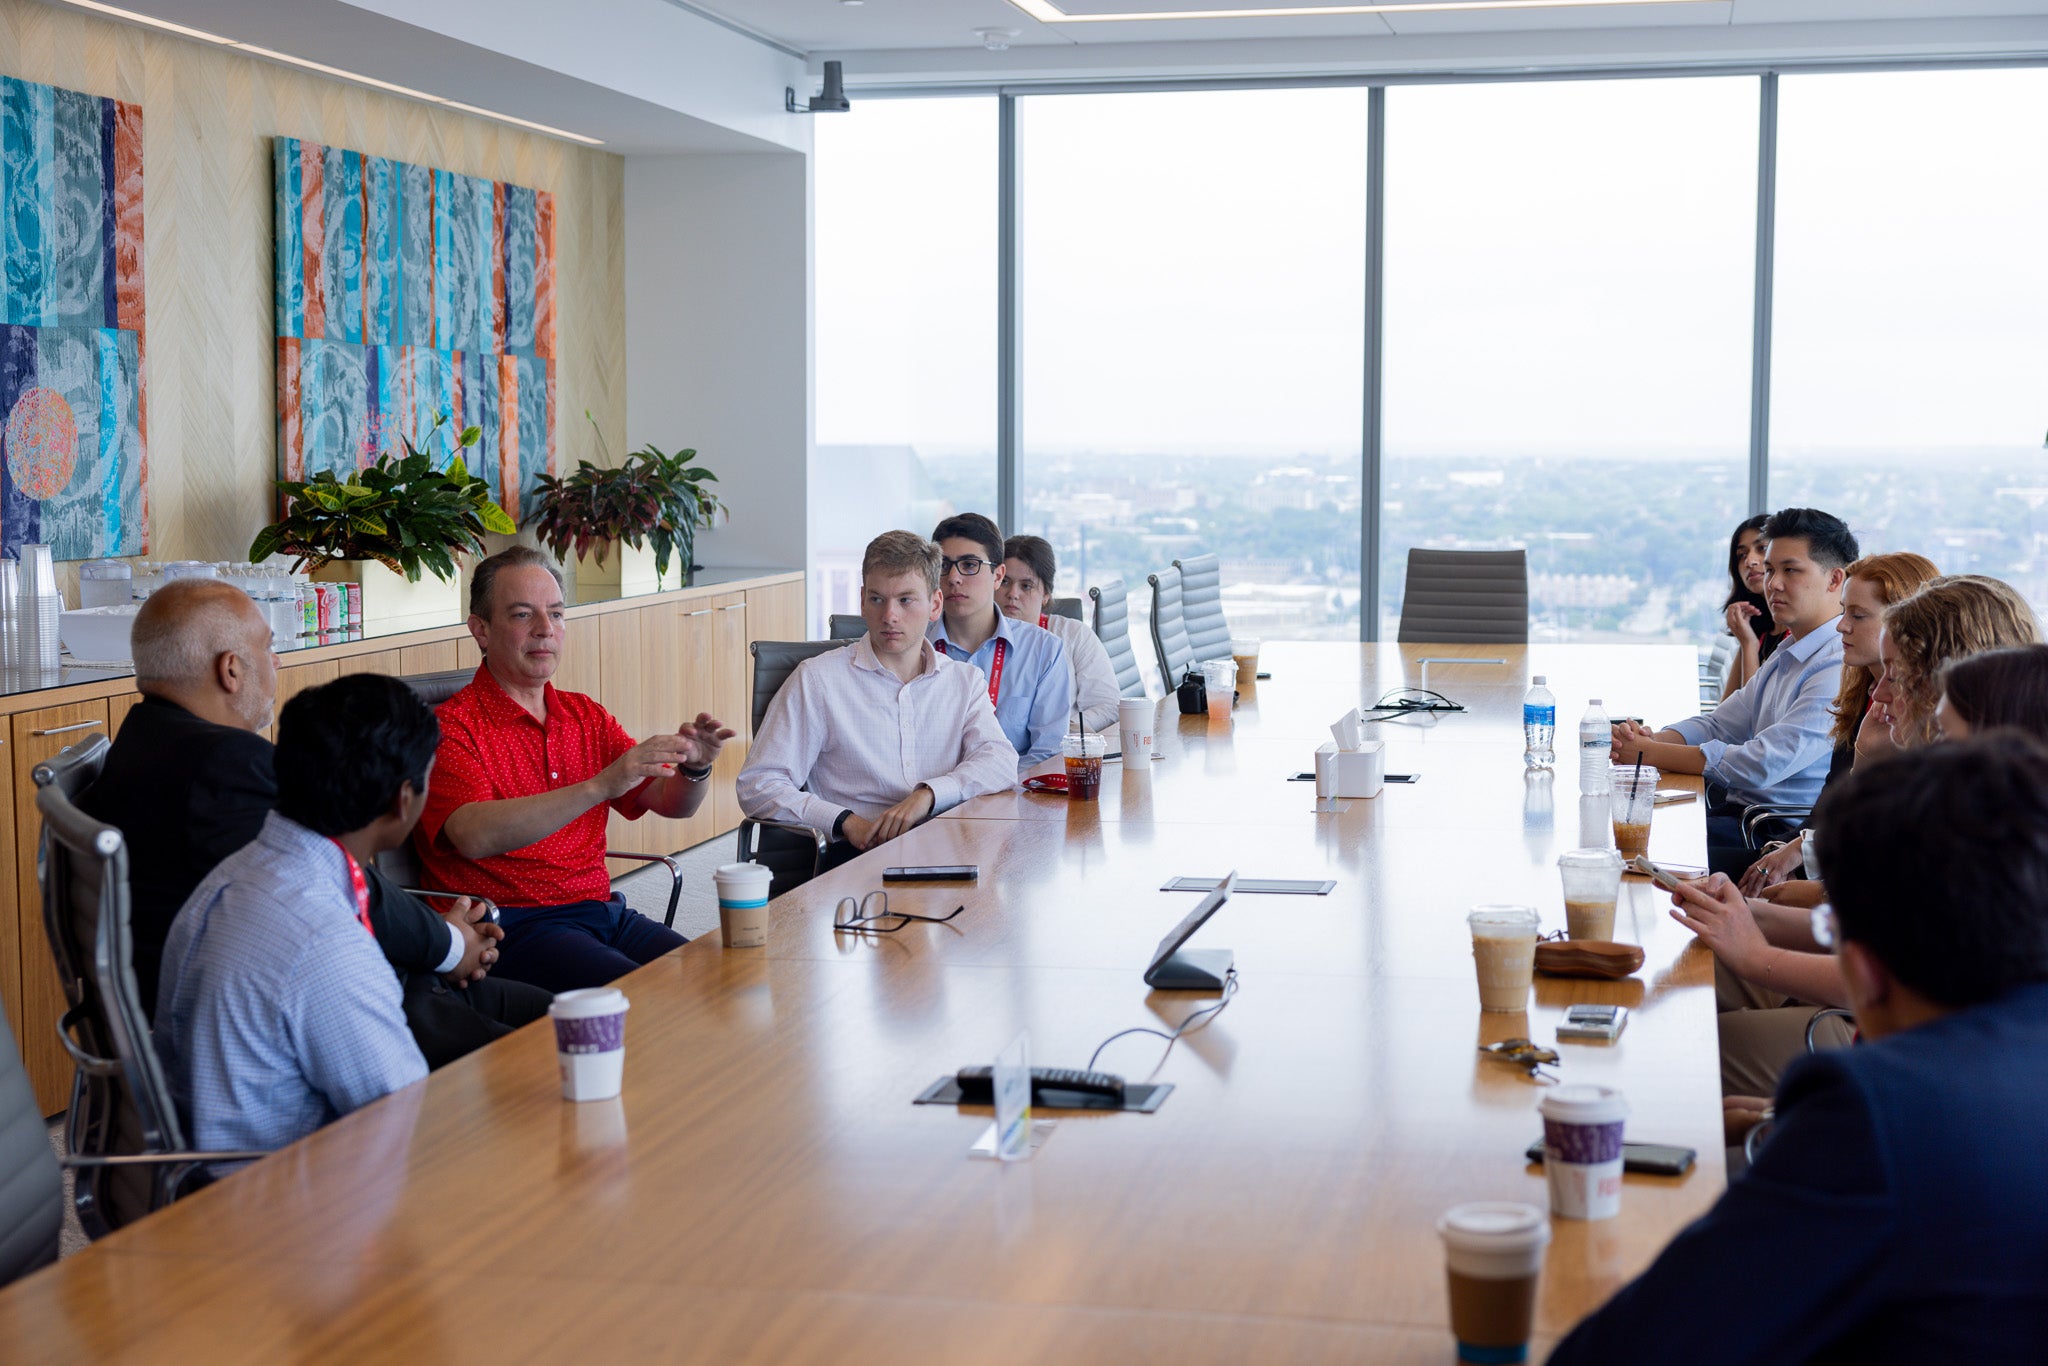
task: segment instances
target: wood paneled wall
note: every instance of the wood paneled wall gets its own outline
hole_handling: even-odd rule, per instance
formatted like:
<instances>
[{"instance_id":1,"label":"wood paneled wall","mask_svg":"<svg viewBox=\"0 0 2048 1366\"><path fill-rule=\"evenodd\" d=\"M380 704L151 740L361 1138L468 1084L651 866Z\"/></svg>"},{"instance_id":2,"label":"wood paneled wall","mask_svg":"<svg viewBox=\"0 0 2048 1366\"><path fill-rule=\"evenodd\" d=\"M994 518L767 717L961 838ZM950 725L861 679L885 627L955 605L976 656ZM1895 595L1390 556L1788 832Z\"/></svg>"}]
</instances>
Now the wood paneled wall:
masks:
<instances>
[{"instance_id":1,"label":"wood paneled wall","mask_svg":"<svg viewBox=\"0 0 2048 1366\"><path fill-rule=\"evenodd\" d=\"M286 135L552 191L557 195L559 347L557 449L565 468L596 450L585 408L595 416L613 453L625 452L623 164L621 157L186 40L28 0L0 0L0 74L140 103L144 125L150 559L242 559L256 530L274 516L275 446L272 137Z\"/></svg>"}]
</instances>

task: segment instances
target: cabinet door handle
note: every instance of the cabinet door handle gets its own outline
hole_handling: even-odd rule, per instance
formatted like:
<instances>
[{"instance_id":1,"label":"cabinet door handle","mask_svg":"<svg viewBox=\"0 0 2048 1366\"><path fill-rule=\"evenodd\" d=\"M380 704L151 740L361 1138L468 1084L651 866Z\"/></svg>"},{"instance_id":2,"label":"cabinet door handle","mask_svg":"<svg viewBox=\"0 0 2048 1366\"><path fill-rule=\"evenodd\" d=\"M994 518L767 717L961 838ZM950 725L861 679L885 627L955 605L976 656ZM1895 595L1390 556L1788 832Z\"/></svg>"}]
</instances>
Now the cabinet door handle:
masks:
<instances>
[{"instance_id":1,"label":"cabinet door handle","mask_svg":"<svg viewBox=\"0 0 2048 1366\"><path fill-rule=\"evenodd\" d=\"M30 735L40 738L101 726L106 723L96 720L90 720L70 725L32 731Z\"/></svg>"},{"instance_id":2,"label":"cabinet door handle","mask_svg":"<svg viewBox=\"0 0 2048 1366\"><path fill-rule=\"evenodd\" d=\"M745 610L745 603L741 602L724 606L718 610L724 611Z\"/></svg>"},{"instance_id":3,"label":"cabinet door handle","mask_svg":"<svg viewBox=\"0 0 2048 1366\"><path fill-rule=\"evenodd\" d=\"M685 614L688 616L693 617L701 615L708 615L712 613L714 609L707 608L691 611Z\"/></svg>"}]
</instances>

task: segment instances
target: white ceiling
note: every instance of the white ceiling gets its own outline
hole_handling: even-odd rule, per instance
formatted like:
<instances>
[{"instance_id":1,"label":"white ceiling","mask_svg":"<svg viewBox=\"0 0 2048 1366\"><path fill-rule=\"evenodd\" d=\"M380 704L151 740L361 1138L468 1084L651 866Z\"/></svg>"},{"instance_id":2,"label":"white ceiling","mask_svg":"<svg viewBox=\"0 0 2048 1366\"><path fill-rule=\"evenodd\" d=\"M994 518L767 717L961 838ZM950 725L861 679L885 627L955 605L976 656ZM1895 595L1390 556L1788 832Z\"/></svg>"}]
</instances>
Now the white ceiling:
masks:
<instances>
[{"instance_id":1,"label":"white ceiling","mask_svg":"<svg viewBox=\"0 0 2048 1366\"><path fill-rule=\"evenodd\" d=\"M673 0L802 52L850 58L859 52L980 48L975 28L1014 28L1016 47L1386 37L1441 34L1507 33L1541 29L1600 31L1654 27L1735 27L1781 24L1839 24L2048 15L2048 0L1677 0L1673 3L1564 5L1553 8L1483 9L1473 0L1384 0L1391 12L1222 19L1042 23L1007 0L863 0L858 6L839 0ZM1325 8L1361 0L1052 0L1065 14L1084 14L1255 9L1279 4L1292 8ZM1398 10L1427 3L1431 7L1404 14ZM1474 6L1461 13L1443 6Z\"/></svg>"}]
</instances>

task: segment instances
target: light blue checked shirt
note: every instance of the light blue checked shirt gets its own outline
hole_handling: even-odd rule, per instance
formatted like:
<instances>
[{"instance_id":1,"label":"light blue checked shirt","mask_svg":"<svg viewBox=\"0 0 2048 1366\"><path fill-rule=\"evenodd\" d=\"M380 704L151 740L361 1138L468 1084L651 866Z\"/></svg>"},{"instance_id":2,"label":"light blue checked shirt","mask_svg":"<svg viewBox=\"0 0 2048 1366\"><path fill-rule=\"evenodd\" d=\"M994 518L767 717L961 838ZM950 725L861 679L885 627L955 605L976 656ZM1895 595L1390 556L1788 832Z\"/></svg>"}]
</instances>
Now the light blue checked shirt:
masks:
<instances>
[{"instance_id":1,"label":"light blue checked shirt","mask_svg":"<svg viewBox=\"0 0 2048 1366\"><path fill-rule=\"evenodd\" d=\"M399 983L371 934L360 924L345 858L335 843L272 811L257 839L226 859L197 887L173 921L163 957L155 1037L171 1086L197 1148L273 1150L426 1075L427 1066L404 1020Z\"/></svg>"},{"instance_id":2,"label":"light blue checked shirt","mask_svg":"<svg viewBox=\"0 0 2048 1366\"><path fill-rule=\"evenodd\" d=\"M928 627L927 638L950 658L979 667L985 679L993 673L997 641L1006 642L1004 664L994 705L997 721L1020 757L1019 772L1060 754L1072 701L1072 674L1067 664L1065 643L1046 629L1010 618L991 607L996 617L996 632L971 655L948 641L943 616Z\"/></svg>"},{"instance_id":3,"label":"light blue checked shirt","mask_svg":"<svg viewBox=\"0 0 2048 1366\"><path fill-rule=\"evenodd\" d=\"M1840 686L1844 648L1833 618L1797 640L1780 645L1746 684L1721 703L1712 713L1675 723L1671 728L1703 751L1705 777L1725 787L1734 802L1810 804L1817 799L1832 764L1832 705Z\"/></svg>"}]
</instances>

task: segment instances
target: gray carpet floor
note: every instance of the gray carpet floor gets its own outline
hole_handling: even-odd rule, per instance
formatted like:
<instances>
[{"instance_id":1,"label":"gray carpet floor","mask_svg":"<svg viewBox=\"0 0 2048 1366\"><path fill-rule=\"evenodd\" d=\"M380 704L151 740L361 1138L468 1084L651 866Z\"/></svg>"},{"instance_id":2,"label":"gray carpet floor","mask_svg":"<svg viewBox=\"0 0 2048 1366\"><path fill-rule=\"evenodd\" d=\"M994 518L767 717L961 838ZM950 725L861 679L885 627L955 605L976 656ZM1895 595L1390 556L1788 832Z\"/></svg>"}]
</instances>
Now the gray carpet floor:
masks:
<instances>
[{"instance_id":1,"label":"gray carpet floor","mask_svg":"<svg viewBox=\"0 0 2048 1366\"><path fill-rule=\"evenodd\" d=\"M674 923L676 931L691 939L718 929L718 913L712 871L735 858L736 838L729 833L678 855L683 868L682 889ZM659 921L665 914L672 884L668 870L660 865L648 865L643 869L615 879L613 886L634 909ZM71 1205L71 1175L65 1174L65 1217L60 1254L68 1257L88 1244ZM61 1158L65 1153L62 1115L50 1121L49 1133L52 1148Z\"/></svg>"}]
</instances>

